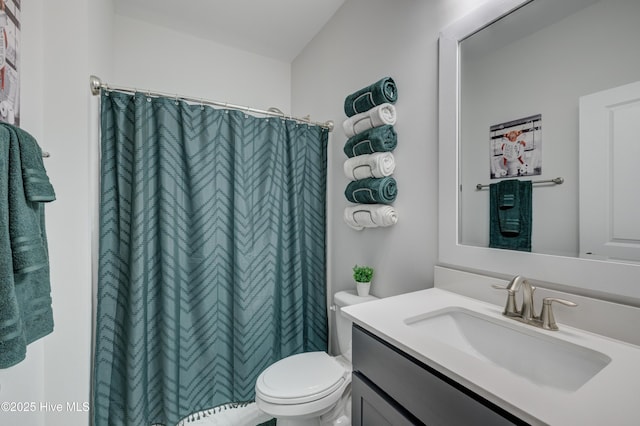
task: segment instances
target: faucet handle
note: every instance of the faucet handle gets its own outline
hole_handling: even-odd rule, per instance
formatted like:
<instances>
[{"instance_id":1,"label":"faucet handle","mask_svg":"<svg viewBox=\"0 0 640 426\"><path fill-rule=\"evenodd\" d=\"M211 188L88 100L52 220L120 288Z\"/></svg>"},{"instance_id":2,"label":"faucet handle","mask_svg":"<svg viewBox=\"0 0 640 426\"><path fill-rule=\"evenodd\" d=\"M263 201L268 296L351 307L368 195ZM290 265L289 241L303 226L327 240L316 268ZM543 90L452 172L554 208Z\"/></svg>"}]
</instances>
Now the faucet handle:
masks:
<instances>
[{"instance_id":1,"label":"faucet handle","mask_svg":"<svg viewBox=\"0 0 640 426\"><path fill-rule=\"evenodd\" d=\"M503 313L504 315L513 317L520 316L520 313L517 307L515 297L516 291L508 287L504 287L494 284L492 286L494 289L505 290L508 292L507 299Z\"/></svg>"},{"instance_id":2,"label":"faucet handle","mask_svg":"<svg viewBox=\"0 0 640 426\"><path fill-rule=\"evenodd\" d=\"M574 307L579 306L575 303L564 299L553 298L551 297L543 298L543 304L540 319L542 322L542 328L549 330L558 330L558 327L555 321L552 308L552 302L560 303L567 306Z\"/></svg>"}]
</instances>

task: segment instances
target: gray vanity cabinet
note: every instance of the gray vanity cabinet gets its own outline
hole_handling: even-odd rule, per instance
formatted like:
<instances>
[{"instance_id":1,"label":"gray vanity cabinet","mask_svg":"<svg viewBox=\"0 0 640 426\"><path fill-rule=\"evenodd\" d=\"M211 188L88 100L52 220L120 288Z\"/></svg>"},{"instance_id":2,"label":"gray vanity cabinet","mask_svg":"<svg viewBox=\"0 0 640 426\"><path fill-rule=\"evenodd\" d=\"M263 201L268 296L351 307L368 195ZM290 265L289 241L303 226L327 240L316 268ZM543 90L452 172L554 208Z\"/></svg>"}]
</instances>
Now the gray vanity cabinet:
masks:
<instances>
[{"instance_id":1,"label":"gray vanity cabinet","mask_svg":"<svg viewBox=\"0 0 640 426\"><path fill-rule=\"evenodd\" d=\"M352 426L405 425L453 426L484 425L522 425L526 423L449 378L436 371L358 326L353 326L353 347Z\"/></svg>"}]
</instances>

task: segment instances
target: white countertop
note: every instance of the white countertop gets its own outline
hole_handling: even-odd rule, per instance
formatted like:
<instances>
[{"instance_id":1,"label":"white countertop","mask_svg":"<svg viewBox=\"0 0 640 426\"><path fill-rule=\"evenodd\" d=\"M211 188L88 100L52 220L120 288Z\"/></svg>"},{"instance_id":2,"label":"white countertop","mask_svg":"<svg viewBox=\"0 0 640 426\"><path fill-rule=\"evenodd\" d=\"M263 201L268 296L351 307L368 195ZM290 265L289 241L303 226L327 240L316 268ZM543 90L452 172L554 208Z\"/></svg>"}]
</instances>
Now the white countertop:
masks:
<instances>
[{"instance_id":1,"label":"white countertop","mask_svg":"<svg viewBox=\"0 0 640 426\"><path fill-rule=\"evenodd\" d=\"M342 312L355 323L429 366L445 374L490 401L532 424L613 426L640 425L640 347L574 328L559 323L560 331L548 331L517 322L502 315L503 308L436 288L432 288L343 308ZM509 323L511 327L524 327L603 353L611 358L611 362L598 373L574 392L536 384L488 361L484 361L446 344L421 334L419 330L406 324L405 319L450 307L464 308Z\"/></svg>"}]
</instances>

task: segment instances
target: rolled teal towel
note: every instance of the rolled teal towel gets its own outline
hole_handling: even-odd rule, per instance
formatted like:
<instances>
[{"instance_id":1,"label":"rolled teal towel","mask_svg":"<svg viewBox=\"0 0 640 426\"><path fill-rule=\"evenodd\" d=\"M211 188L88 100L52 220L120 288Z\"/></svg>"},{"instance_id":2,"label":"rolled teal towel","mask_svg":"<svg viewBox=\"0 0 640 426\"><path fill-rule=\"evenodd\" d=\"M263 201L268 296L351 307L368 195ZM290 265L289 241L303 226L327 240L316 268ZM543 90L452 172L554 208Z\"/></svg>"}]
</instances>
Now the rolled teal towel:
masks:
<instances>
[{"instance_id":1,"label":"rolled teal towel","mask_svg":"<svg viewBox=\"0 0 640 426\"><path fill-rule=\"evenodd\" d=\"M345 98L344 107L345 114L349 117L361 113L365 112L376 106L386 103L395 103L397 99L397 88L394 80L390 77L386 77L376 82L355 92Z\"/></svg>"},{"instance_id":2,"label":"rolled teal towel","mask_svg":"<svg viewBox=\"0 0 640 426\"><path fill-rule=\"evenodd\" d=\"M394 177L385 177L383 178L368 178L350 182L345 191L345 196L350 202L368 204L391 204L395 199L397 195L397 186Z\"/></svg>"},{"instance_id":3,"label":"rolled teal towel","mask_svg":"<svg viewBox=\"0 0 640 426\"><path fill-rule=\"evenodd\" d=\"M394 150L397 145L397 135L392 125L382 125L384 126L375 127L359 133L348 139L343 148L345 154L350 158L360 155L369 154L376 152L389 152Z\"/></svg>"}]
</instances>

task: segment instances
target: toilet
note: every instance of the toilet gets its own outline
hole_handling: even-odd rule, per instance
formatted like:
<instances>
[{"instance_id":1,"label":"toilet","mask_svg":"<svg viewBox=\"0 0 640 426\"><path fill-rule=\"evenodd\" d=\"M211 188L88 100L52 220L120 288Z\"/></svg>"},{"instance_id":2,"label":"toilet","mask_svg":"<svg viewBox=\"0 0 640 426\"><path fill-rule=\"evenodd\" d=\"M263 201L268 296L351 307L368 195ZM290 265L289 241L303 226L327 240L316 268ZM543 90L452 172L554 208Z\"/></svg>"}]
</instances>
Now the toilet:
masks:
<instances>
[{"instance_id":1,"label":"toilet","mask_svg":"<svg viewBox=\"0 0 640 426\"><path fill-rule=\"evenodd\" d=\"M256 381L256 404L263 412L277 418L277 426L351 426L351 420L351 321L342 315L340 308L378 299L374 296L357 296L354 291L341 291L334 294L335 319L340 355L333 357L324 352L310 352L293 355L276 362L262 372Z\"/></svg>"}]
</instances>

